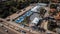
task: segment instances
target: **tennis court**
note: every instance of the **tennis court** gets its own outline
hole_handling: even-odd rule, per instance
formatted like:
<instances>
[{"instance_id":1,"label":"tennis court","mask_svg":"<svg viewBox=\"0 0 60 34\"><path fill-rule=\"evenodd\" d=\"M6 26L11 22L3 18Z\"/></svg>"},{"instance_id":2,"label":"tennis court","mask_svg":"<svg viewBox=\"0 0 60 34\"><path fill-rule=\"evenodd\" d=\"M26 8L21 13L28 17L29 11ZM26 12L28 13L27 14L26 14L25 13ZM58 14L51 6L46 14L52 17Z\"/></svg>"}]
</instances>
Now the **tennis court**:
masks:
<instances>
[{"instance_id":1,"label":"tennis court","mask_svg":"<svg viewBox=\"0 0 60 34\"><path fill-rule=\"evenodd\" d=\"M26 17L30 16L33 12L31 11L29 11L27 12L16 20L14 21L17 23L21 23Z\"/></svg>"}]
</instances>

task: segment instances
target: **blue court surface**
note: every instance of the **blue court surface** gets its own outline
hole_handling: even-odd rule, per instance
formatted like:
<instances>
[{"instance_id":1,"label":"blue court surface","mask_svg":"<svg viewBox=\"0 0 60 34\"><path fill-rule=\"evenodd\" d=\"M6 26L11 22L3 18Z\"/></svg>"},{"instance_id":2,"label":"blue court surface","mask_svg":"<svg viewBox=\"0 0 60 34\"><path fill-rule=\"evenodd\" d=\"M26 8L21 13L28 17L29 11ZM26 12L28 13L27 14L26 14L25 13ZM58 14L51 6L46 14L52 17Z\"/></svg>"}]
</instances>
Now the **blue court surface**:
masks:
<instances>
[{"instance_id":1,"label":"blue court surface","mask_svg":"<svg viewBox=\"0 0 60 34\"><path fill-rule=\"evenodd\" d=\"M17 19L16 22L17 23L21 23L24 19L25 18L21 17Z\"/></svg>"},{"instance_id":2,"label":"blue court surface","mask_svg":"<svg viewBox=\"0 0 60 34\"><path fill-rule=\"evenodd\" d=\"M25 18L31 15L33 12L29 11L24 14L24 15L20 17L16 20L14 21L17 23L21 23L24 19Z\"/></svg>"},{"instance_id":3,"label":"blue court surface","mask_svg":"<svg viewBox=\"0 0 60 34\"><path fill-rule=\"evenodd\" d=\"M26 16L30 16L33 12L30 11L25 14Z\"/></svg>"}]
</instances>

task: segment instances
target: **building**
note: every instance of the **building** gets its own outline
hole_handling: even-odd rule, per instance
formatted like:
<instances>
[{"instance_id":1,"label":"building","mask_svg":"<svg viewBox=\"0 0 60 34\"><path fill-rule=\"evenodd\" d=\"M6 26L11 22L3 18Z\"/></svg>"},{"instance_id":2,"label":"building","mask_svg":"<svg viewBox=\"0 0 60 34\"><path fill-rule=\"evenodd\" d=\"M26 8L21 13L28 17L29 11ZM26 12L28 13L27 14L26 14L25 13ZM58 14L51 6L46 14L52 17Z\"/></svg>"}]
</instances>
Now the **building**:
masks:
<instances>
[{"instance_id":1,"label":"building","mask_svg":"<svg viewBox=\"0 0 60 34\"><path fill-rule=\"evenodd\" d=\"M39 18L35 17L33 21L31 23L35 25L37 25L39 21Z\"/></svg>"},{"instance_id":2,"label":"building","mask_svg":"<svg viewBox=\"0 0 60 34\"><path fill-rule=\"evenodd\" d=\"M40 6L35 6L35 7L30 10L34 12L39 12Z\"/></svg>"},{"instance_id":3,"label":"building","mask_svg":"<svg viewBox=\"0 0 60 34\"><path fill-rule=\"evenodd\" d=\"M39 12L42 7L46 7L48 5L44 3L37 3L35 7L30 10L34 12Z\"/></svg>"}]
</instances>

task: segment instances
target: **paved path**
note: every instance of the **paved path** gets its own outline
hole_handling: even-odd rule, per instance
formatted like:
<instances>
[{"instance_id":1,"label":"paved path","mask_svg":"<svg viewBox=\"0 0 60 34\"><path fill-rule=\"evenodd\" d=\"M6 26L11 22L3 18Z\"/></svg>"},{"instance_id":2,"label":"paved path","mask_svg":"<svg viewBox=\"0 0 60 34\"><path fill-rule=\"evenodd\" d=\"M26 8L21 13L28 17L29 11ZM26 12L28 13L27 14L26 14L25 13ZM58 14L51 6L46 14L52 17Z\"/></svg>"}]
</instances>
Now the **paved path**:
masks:
<instances>
[{"instance_id":1,"label":"paved path","mask_svg":"<svg viewBox=\"0 0 60 34\"><path fill-rule=\"evenodd\" d=\"M4 27L0 27L0 34L2 33L3 34L20 34L20 33L4 25ZM4 30L8 30L8 32L7 32Z\"/></svg>"}]
</instances>

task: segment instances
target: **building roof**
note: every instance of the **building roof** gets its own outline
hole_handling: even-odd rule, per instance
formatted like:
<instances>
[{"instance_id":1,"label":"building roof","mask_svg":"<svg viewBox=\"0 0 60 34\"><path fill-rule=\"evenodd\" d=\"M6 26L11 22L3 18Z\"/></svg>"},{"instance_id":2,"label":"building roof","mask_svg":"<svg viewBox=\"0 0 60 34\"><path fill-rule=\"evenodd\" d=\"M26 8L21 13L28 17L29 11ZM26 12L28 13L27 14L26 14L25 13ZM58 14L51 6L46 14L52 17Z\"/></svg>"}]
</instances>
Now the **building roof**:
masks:
<instances>
[{"instance_id":1,"label":"building roof","mask_svg":"<svg viewBox=\"0 0 60 34\"><path fill-rule=\"evenodd\" d=\"M32 22L32 23L37 24L39 22L39 18L35 17L33 21Z\"/></svg>"},{"instance_id":2,"label":"building roof","mask_svg":"<svg viewBox=\"0 0 60 34\"><path fill-rule=\"evenodd\" d=\"M39 3L36 5L41 6L47 6L47 4L45 3Z\"/></svg>"},{"instance_id":3,"label":"building roof","mask_svg":"<svg viewBox=\"0 0 60 34\"><path fill-rule=\"evenodd\" d=\"M35 7L31 9L31 11L36 12L39 10L40 6L35 6Z\"/></svg>"},{"instance_id":4,"label":"building roof","mask_svg":"<svg viewBox=\"0 0 60 34\"><path fill-rule=\"evenodd\" d=\"M39 11L41 7L47 6L47 4L43 3L37 3L35 7L30 10L34 12L35 12Z\"/></svg>"}]
</instances>

